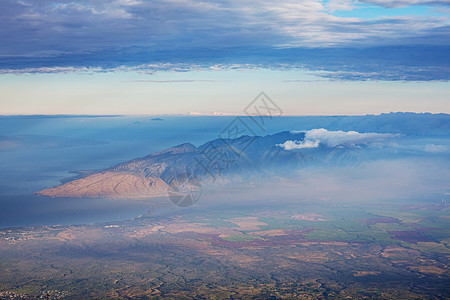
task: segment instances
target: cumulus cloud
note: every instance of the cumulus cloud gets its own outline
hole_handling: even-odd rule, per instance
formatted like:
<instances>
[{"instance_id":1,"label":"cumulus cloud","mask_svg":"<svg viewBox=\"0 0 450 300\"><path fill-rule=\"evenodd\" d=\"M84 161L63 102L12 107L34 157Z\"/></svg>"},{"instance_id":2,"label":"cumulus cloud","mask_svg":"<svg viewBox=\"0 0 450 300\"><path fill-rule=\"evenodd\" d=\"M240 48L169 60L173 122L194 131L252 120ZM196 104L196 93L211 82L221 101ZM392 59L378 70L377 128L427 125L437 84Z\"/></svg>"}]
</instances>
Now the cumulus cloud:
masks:
<instances>
[{"instance_id":1,"label":"cumulus cloud","mask_svg":"<svg viewBox=\"0 0 450 300\"><path fill-rule=\"evenodd\" d=\"M320 129L314 129L306 131L292 131L292 133L305 133L304 139L300 141L296 140L289 140L276 146L281 147L286 150L310 148L316 148L322 145L332 148L337 147L358 147L358 145L366 145L379 143L397 136L396 134L376 133L361 133L354 131L330 131L322 128Z\"/></svg>"},{"instance_id":2,"label":"cumulus cloud","mask_svg":"<svg viewBox=\"0 0 450 300\"><path fill-rule=\"evenodd\" d=\"M288 140L282 144L281 144L276 145L279 146L285 149L286 150L300 149L309 148L316 148L319 146L320 142L319 140L313 140L315 141L309 140L300 141L292 140Z\"/></svg>"}]
</instances>

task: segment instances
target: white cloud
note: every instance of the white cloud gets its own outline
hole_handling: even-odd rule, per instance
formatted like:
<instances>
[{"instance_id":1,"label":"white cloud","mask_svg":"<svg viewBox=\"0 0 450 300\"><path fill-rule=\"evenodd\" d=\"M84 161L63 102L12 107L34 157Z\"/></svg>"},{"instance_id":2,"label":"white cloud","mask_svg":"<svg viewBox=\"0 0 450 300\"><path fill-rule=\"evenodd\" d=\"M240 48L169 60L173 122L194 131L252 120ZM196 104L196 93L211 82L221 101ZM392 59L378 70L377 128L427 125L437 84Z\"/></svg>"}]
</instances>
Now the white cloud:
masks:
<instances>
[{"instance_id":1,"label":"white cloud","mask_svg":"<svg viewBox=\"0 0 450 300\"><path fill-rule=\"evenodd\" d=\"M15 69L0 69L0 74L33 74L38 73L42 74L61 73L65 74L70 73L87 73L104 72L104 69L98 67L94 68L90 67L74 67L70 66L68 67L50 67L30 68L26 68L17 70Z\"/></svg>"},{"instance_id":2,"label":"white cloud","mask_svg":"<svg viewBox=\"0 0 450 300\"><path fill-rule=\"evenodd\" d=\"M301 141L296 141L289 140L282 144L277 145L285 149L286 150L300 149L307 148L316 148L319 146L319 142L318 140L314 141L309 140Z\"/></svg>"},{"instance_id":3,"label":"white cloud","mask_svg":"<svg viewBox=\"0 0 450 300\"><path fill-rule=\"evenodd\" d=\"M289 140L281 144L276 145L288 150L310 148L316 148L322 145L333 148L341 146L348 147L358 147L358 145L366 145L370 144L379 145L379 143L388 139L398 136L394 134L376 133L361 133L354 131L330 131L322 128L320 129L314 129L307 131L292 131L292 133L304 133L305 135L303 141Z\"/></svg>"}]
</instances>

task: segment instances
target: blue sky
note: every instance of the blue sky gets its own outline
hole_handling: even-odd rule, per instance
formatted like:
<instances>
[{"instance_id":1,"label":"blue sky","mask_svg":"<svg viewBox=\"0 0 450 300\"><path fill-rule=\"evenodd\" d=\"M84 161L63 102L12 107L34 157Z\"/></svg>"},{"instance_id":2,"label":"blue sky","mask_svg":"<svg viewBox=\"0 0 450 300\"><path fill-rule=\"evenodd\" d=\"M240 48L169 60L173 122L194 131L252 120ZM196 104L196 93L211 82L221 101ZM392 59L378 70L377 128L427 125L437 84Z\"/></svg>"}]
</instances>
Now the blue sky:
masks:
<instances>
[{"instance_id":1,"label":"blue sky","mask_svg":"<svg viewBox=\"0 0 450 300\"><path fill-rule=\"evenodd\" d=\"M128 0L59 1L3 0L0 5L0 114L66 113L87 114L165 114L198 112L202 114L225 113L238 114L248 101L264 90L294 114L360 114L393 111L413 111L450 112L449 103L450 55L450 1L404 0L337 0L321 1L315 0L293 1L243 0L239 1L163 0L150 1Z\"/></svg>"}]
</instances>

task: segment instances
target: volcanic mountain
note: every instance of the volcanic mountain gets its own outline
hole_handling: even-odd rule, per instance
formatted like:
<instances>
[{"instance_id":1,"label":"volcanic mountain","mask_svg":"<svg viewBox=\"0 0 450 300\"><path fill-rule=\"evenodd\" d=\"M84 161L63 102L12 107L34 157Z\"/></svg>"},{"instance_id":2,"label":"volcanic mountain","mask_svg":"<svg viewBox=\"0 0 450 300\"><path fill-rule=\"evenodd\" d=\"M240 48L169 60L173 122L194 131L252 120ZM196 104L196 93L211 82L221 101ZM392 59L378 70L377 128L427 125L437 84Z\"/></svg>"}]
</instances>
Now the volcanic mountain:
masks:
<instances>
[{"instance_id":1,"label":"volcanic mountain","mask_svg":"<svg viewBox=\"0 0 450 300\"><path fill-rule=\"evenodd\" d=\"M189 143L182 144L147 156L129 161L87 176L70 181L56 187L50 188L37 192L38 195L55 197L90 198L123 198L127 197L140 198L161 196L177 190L182 184L218 184L230 182L240 182L258 177L279 176L286 177L292 172L312 162L328 161L351 160L355 159L355 149L323 147L315 144L313 150L307 147L300 149L287 149L282 147L284 142L294 140L300 143L305 139L305 132L286 132L288 131L262 137L258 136L244 136L234 139L215 139L197 147Z\"/></svg>"}]
</instances>

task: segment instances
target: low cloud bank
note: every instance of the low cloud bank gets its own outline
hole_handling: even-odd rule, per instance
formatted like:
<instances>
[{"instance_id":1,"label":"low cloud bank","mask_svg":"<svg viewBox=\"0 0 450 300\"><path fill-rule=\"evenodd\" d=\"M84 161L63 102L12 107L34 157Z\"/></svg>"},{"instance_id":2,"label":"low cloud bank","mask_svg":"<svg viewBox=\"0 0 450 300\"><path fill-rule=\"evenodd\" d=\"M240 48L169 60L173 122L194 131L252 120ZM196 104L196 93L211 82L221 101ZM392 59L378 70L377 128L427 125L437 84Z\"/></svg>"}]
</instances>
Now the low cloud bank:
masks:
<instances>
[{"instance_id":1,"label":"low cloud bank","mask_svg":"<svg viewBox=\"0 0 450 300\"><path fill-rule=\"evenodd\" d=\"M285 150L289 150L309 148L316 148L320 145L324 145L331 148L336 147L348 147L352 148L361 145L365 145L379 143L397 136L396 134L380 133L361 133L354 131L329 131L323 128L318 129L314 129L306 131L292 131L292 133L305 133L305 137L302 141L294 140L288 140L281 144L276 144Z\"/></svg>"}]
</instances>

